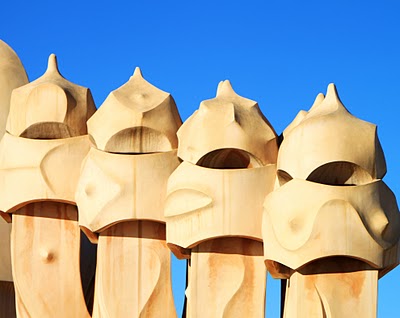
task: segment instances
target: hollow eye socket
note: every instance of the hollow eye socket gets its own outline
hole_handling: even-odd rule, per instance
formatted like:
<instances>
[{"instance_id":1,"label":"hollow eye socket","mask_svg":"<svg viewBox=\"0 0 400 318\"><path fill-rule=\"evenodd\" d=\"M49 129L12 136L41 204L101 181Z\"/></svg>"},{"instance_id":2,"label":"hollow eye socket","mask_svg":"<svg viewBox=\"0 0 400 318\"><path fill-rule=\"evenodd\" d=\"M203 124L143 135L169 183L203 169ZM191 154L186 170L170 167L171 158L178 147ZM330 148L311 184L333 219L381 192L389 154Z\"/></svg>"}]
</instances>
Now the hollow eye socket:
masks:
<instances>
[{"instance_id":1,"label":"hollow eye socket","mask_svg":"<svg viewBox=\"0 0 400 318\"><path fill-rule=\"evenodd\" d=\"M227 148L223 149L219 149L208 153L198 160L197 165L199 166L217 169L240 169L247 168L260 167L261 163L253 156L247 152L243 150L232 148Z\"/></svg>"},{"instance_id":2,"label":"hollow eye socket","mask_svg":"<svg viewBox=\"0 0 400 318\"><path fill-rule=\"evenodd\" d=\"M166 136L157 130L146 127L138 126L140 127L133 127L122 130L110 138L105 147L106 152L125 154L138 154L160 152L166 152L172 150L172 147L170 142Z\"/></svg>"},{"instance_id":3,"label":"hollow eye socket","mask_svg":"<svg viewBox=\"0 0 400 318\"><path fill-rule=\"evenodd\" d=\"M369 173L366 170L355 164L350 162L346 162L332 162L321 166L316 169L308 176L307 180L313 182L329 185L342 186L348 186L361 185L369 183L373 181L373 179Z\"/></svg>"},{"instance_id":4,"label":"hollow eye socket","mask_svg":"<svg viewBox=\"0 0 400 318\"><path fill-rule=\"evenodd\" d=\"M289 181L293 179L291 175L285 171L283 170L278 170L277 172L278 182L279 180L279 185L282 186Z\"/></svg>"},{"instance_id":5,"label":"hollow eye socket","mask_svg":"<svg viewBox=\"0 0 400 318\"><path fill-rule=\"evenodd\" d=\"M19 135L23 138L34 139L40 139L44 140L49 139L60 139L73 137L79 135L78 133L73 131L70 127L63 123L51 122L40 122L42 123L37 123L30 126Z\"/></svg>"}]
</instances>

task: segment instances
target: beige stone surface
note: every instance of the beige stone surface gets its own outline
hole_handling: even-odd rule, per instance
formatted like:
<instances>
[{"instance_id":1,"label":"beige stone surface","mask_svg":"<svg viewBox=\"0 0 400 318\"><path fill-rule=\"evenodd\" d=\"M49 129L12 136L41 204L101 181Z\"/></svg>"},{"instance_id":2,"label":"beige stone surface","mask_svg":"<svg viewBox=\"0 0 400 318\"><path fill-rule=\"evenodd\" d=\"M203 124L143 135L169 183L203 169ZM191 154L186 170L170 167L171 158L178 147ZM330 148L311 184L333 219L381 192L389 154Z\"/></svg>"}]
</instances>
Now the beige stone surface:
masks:
<instances>
[{"instance_id":1,"label":"beige stone surface","mask_svg":"<svg viewBox=\"0 0 400 318\"><path fill-rule=\"evenodd\" d=\"M176 155L176 150L168 152L137 155L115 154L91 148L81 172L76 194L76 201L79 207L80 215L80 225L94 232L101 232L107 227L119 222L134 220L150 220L165 223L163 211L164 207L168 177L180 163Z\"/></svg>"},{"instance_id":2,"label":"beige stone surface","mask_svg":"<svg viewBox=\"0 0 400 318\"><path fill-rule=\"evenodd\" d=\"M81 163L87 154L90 148L89 140L87 135L67 139L39 140L17 137L11 135L6 133L0 143L0 187L1 191L0 210L4 212L14 212L22 206L35 201L51 200L74 204L77 183L79 179ZM62 169L59 168L62 163Z\"/></svg>"},{"instance_id":3,"label":"beige stone surface","mask_svg":"<svg viewBox=\"0 0 400 318\"><path fill-rule=\"evenodd\" d=\"M182 125L178 132L179 143L178 156L184 160L169 178L165 214L167 222L167 243L173 253L179 258L188 258L190 263L188 276L186 317L263 317L265 308L266 271L262 263L261 221L262 213L262 203L266 195L273 190L275 184L277 151L277 138L273 128L261 112L256 102L242 97L234 92L229 81L224 81L219 84L216 98L202 102L199 109Z\"/></svg>"},{"instance_id":4,"label":"beige stone surface","mask_svg":"<svg viewBox=\"0 0 400 318\"><path fill-rule=\"evenodd\" d=\"M266 195L273 190L276 166L272 164L267 166L248 169L212 169L198 166L184 161L173 173L168 181L167 200L165 206L165 216L168 222L167 233L167 241L175 252L176 256L182 258L184 251L179 254L179 248L192 248L203 241L226 236L249 238L262 242L261 229L263 203Z\"/></svg>"},{"instance_id":5,"label":"beige stone surface","mask_svg":"<svg viewBox=\"0 0 400 318\"><path fill-rule=\"evenodd\" d=\"M197 245L191 250L191 265L189 283L186 293L188 301L187 317L264 317L264 310L266 275L266 270L263 262L262 249L262 242L234 237L225 237L217 239L208 240Z\"/></svg>"},{"instance_id":6,"label":"beige stone surface","mask_svg":"<svg viewBox=\"0 0 400 318\"><path fill-rule=\"evenodd\" d=\"M271 125L261 112L257 103L249 99L242 97L235 93L229 81L224 81L219 84L216 97L202 102L199 108L192 116L187 119L178 132L179 143L178 156L185 161L196 164L206 155L211 153L216 150L227 149L239 149L246 153L251 159L251 166L267 165L276 163L277 152L276 133Z\"/></svg>"},{"instance_id":7,"label":"beige stone surface","mask_svg":"<svg viewBox=\"0 0 400 318\"><path fill-rule=\"evenodd\" d=\"M381 179L386 174L386 164L376 131L376 126L356 118L348 112L340 100L334 85L330 83L326 96L319 94L309 112L301 111L283 133L284 138L279 150L277 166L277 188L265 198L263 222L264 256L268 271L276 278L289 278L286 291L284 317L306 318L311 317L346 317L350 313L355 317L376 317L377 289L377 279L398 265L399 259L400 216L395 196Z\"/></svg>"},{"instance_id":8,"label":"beige stone surface","mask_svg":"<svg viewBox=\"0 0 400 318\"><path fill-rule=\"evenodd\" d=\"M24 68L16 53L4 42L0 40L0 138L4 135L5 131L6 123L9 111L11 94L14 89L28 83L28 79ZM5 281L9 282L12 281L10 245L10 237L11 225L8 224L0 217L0 281Z\"/></svg>"},{"instance_id":9,"label":"beige stone surface","mask_svg":"<svg viewBox=\"0 0 400 318\"><path fill-rule=\"evenodd\" d=\"M313 106L307 113L302 111L284 132L284 140L280 147L278 157L278 174L282 179L293 178L306 179L323 183L334 182L336 175L341 174L349 179L344 180L345 184L362 184L370 182L375 179L382 179L386 172L386 165L383 152L378 138L376 125L361 120L350 114L340 101L335 86L331 84L324 99L322 93L318 96ZM294 155L301 156L305 160L293 160ZM330 177L330 173L335 174ZM328 179L323 182L323 178Z\"/></svg>"},{"instance_id":10,"label":"beige stone surface","mask_svg":"<svg viewBox=\"0 0 400 318\"><path fill-rule=\"evenodd\" d=\"M42 77L31 83L14 90L12 94L6 134L0 144L0 211L13 213L11 239L12 270L15 283L15 297L18 318L39 317L90 317L84 299L80 274L80 232L74 198L81 164L90 147L89 139L86 133L86 120L95 110L92 98L88 89L70 83L59 74L54 56L50 55L48 69Z\"/></svg>"},{"instance_id":11,"label":"beige stone surface","mask_svg":"<svg viewBox=\"0 0 400 318\"><path fill-rule=\"evenodd\" d=\"M264 207L266 212L263 219L264 254L266 260L273 260L293 269L297 269L316 259L340 255L362 260L378 269L390 268L398 263L397 246L400 234L399 213L395 196L382 180L377 180L368 184L357 186L330 186L298 179L293 179L272 193L266 198Z\"/></svg>"},{"instance_id":12,"label":"beige stone surface","mask_svg":"<svg viewBox=\"0 0 400 318\"><path fill-rule=\"evenodd\" d=\"M11 99L10 113L8 119L6 128L9 133L15 136L19 136L32 139L55 139L73 137L87 134L87 129L86 122L96 110L90 90L84 87L75 84L65 79L59 72L56 57L53 53L49 57L47 70L41 77L32 82L13 91Z\"/></svg>"},{"instance_id":13,"label":"beige stone surface","mask_svg":"<svg viewBox=\"0 0 400 318\"><path fill-rule=\"evenodd\" d=\"M111 93L96 113L88 122L88 128L93 146L84 163L76 194L76 198L80 213L80 225L89 238L98 243L97 266L93 318L105 317L176 317L170 277L170 253L165 241L165 220L163 214L168 176L180 164L176 154L177 141L176 132L182 122L172 96L148 83L137 68L127 83Z\"/></svg>"},{"instance_id":14,"label":"beige stone surface","mask_svg":"<svg viewBox=\"0 0 400 318\"><path fill-rule=\"evenodd\" d=\"M76 207L72 205L58 202L37 202L25 206L14 213L12 227L12 259L18 318L43 317L57 317L68 318L75 317L90 318L84 300L81 281L79 260L80 252L80 232Z\"/></svg>"},{"instance_id":15,"label":"beige stone surface","mask_svg":"<svg viewBox=\"0 0 400 318\"><path fill-rule=\"evenodd\" d=\"M15 52L4 42L0 40L0 88L1 86L0 95L0 136L4 136L7 118L9 113L10 105L11 94L14 89L19 87L28 83L27 75L23 66L20 60Z\"/></svg>"},{"instance_id":16,"label":"beige stone surface","mask_svg":"<svg viewBox=\"0 0 400 318\"><path fill-rule=\"evenodd\" d=\"M170 254L165 241L165 225L157 222L147 221L127 221L116 224L100 233L98 244L96 283L96 292L93 317L159 317L174 318L176 315L172 291L170 269Z\"/></svg>"},{"instance_id":17,"label":"beige stone surface","mask_svg":"<svg viewBox=\"0 0 400 318\"><path fill-rule=\"evenodd\" d=\"M285 305L283 318L304 317L330 317L334 318L351 317L375 318L377 313L377 293L378 271L369 269L361 270L350 270L344 266L339 272L336 267L331 273L325 265L325 274L320 267L318 272L295 272L291 277L287 284L285 303L290 305Z\"/></svg>"},{"instance_id":18,"label":"beige stone surface","mask_svg":"<svg viewBox=\"0 0 400 318\"><path fill-rule=\"evenodd\" d=\"M134 73L128 82L109 94L107 98L97 112L88 122L89 133L96 145L97 149L109 152L122 153L140 153L163 152L170 151L177 148L178 140L177 142L176 132L182 123L175 103L173 97L169 94L155 87L144 79L139 68L136 68Z\"/></svg>"}]
</instances>

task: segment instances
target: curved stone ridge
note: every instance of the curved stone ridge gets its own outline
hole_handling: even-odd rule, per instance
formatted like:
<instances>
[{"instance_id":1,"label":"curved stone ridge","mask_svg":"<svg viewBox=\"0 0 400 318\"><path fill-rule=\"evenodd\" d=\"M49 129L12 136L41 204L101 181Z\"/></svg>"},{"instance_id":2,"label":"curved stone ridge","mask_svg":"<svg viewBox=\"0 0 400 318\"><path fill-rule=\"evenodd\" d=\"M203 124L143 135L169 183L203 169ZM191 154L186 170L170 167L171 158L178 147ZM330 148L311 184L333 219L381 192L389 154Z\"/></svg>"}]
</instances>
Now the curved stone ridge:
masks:
<instances>
[{"instance_id":1,"label":"curved stone ridge","mask_svg":"<svg viewBox=\"0 0 400 318\"><path fill-rule=\"evenodd\" d=\"M173 301L170 272L170 254L165 241L165 221L163 213L168 177L179 164L176 153L177 141L176 132L182 123L175 103L171 95L153 86L144 79L139 68L137 68L128 82L109 94L104 103L88 122L88 128L92 143L92 147L82 167L76 198L80 213L79 224L90 240L98 244L98 254L93 317L164 317L175 318L176 313ZM116 273L111 281L108 277L111 272Z\"/></svg>"},{"instance_id":2,"label":"curved stone ridge","mask_svg":"<svg viewBox=\"0 0 400 318\"><path fill-rule=\"evenodd\" d=\"M89 89L72 83L64 78L60 73L58 69L56 55L52 54L49 57L47 70L41 77L36 80L13 91L11 99L10 112L6 128L9 133L15 136L19 136L32 139L56 139L74 137L87 134L87 129L86 122L95 111L96 109Z\"/></svg>"},{"instance_id":3,"label":"curved stone ridge","mask_svg":"<svg viewBox=\"0 0 400 318\"><path fill-rule=\"evenodd\" d=\"M109 153L91 148L83 166L80 176L80 181L77 187L76 200L80 213L80 225L94 232L101 232L107 227L116 223L131 220L150 220L165 223L163 212L168 178L179 164L176 154L176 150L164 153L158 153L143 155L124 155Z\"/></svg>"},{"instance_id":4,"label":"curved stone ridge","mask_svg":"<svg viewBox=\"0 0 400 318\"><path fill-rule=\"evenodd\" d=\"M392 254L400 237L400 225L396 200L389 188L380 180L361 186L329 186L298 179L293 179L269 195L265 201L264 207L266 212L263 219L264 245L265 260L274 260L286 266L296 270L314 260L334 256L345 256L363 260L376 268L384 270L393 266L397 261L396 253Z\"/></svg>"},{"instance_id":5,"label":"curved stone ridge","mask_svg":"<svg viewBox=\"0 0 400 318\"><path fill-rule=\"evenodd\" d=\"M172 174L168 182L167 197L165 208L165 216L168 222L167 233L167 239L168 243L184 249L193 247L203 241L226 236L249 238L261 241L262 205L265 195L273 190L274 185L275 165L271 165L249 169L211 169L197 166L184 161Z\"/></svg>"},{"instance_id":6,"label":"curved stone ridge","mask_svg":"<svg viewBox=\"0 0 400 318\"><path fill-rule=\"evenodd\" d=\"M228 317L235 315L247 317L260 316L264 313L266 275L262 257L261 227L262 203L265 196L273 190L276 172L277 137L272 127L262 114L256 102L237 95L233 90L228 80L219 83L216 97L202 102L199 108L182 126L178 132L179 143L178 156L184 161L169 178L165 211L167 223L167 243L173 253L179 258L190 258L190 270L186 292L189 304L187 316ZM219 302L212 301L218 295ZM204 304L211 305L204 308Z\"/></svg>"},{"instance_id":7,"label":"curved stone ridge","mask_svg":"<svg viewBox=\"0 0 400 318\"><path fill-rule=\"evenodd\" d=\"M205 101L201 102L199 109L182 125L178 132L179 143L178 154L180 158L193 164L197 164L202 157L211 152L220 149L229 148L242 150L248 153L261 165L272 164L276 163L277 152L276 137L276 133L271 125L261 112L257 103L249 99L242 97L235 93L229 81L227 80L219 83L216 97Z\"/></svg>"},{"instance_id":8,"label":"curved stone ridge","mask_svg":"<svg viewBox=\"0 0 400 318\"><path fill-rule=\"evenodd\" d=\"M5 129L10 107L10 102L12 91L16 88L28 83L27 75L23 66L17 54L4 42L0 40L0 138L2 138L5 132ZM12 282L12 279L10 245L10 237L11 225L8 224L0 217L0 281Z\"/></svg>"},{"instance_id":9,"label":"curved stone ridge","mask_svg":"<svg viewBox=\"0 0 400 318\"><path fill-rule=\"evenodd\" d=\"M335 86L330 83L326 97L319 93L309 112L301 111L283 133L284 138L279 150L277 168L278 183L276 189L265 198L263 221L264 254L265 264L272 276L289 279L286 292L284 317L324 317L328 315L340 317L351 308L355 317L376 317L377 279L399 264L400 213L394 195L381 179L386 174L386 164L376 131L376 126L352 116L340 101Z\"/></svg>"},{"instance_id":10,"label":"curved stone ridge","mask_svg":"<svg viewBox=\"0 0 400 318\"><path fill-rule=\"evenodd\" d=\"M87 136L81 136L72 138L49 140L35 140L24 138L16 137L6 133L0 144L0 153L3 154L0 158L0 184L1 190L0 211L11 213L14 212L24 205L34 202L48 200L52 201L67 202L71 204L75 204L75 193L80 174L81 163L90 149L90 145ZM60 174L60 165L61 161L66 172ZM20 182L23 180L27 182Z\"/></svg>"},{"instance_id":11,"label":"curved stone ridge","mask_svg":"<svg viewBox=\"0 0 400 318\"><path fill-rule=\"evenodd\" d=\"M306 179L318 168L327 163L348 162L353 164L369 174L371 180L383 178L386 172L386 165L383 152L378 138L376 125L361 120L350 114L340 101L334 84L330 84L325 99L322 94L318 95L314 104L308 112L301 111L284 132L284 139L279 149L277 169L286 173L292 178ZM293 160L294 156L301 156L307 160Z\"/></svg>"},{"instance_id":12,"label":"curved stone ridge","mask_svg":"<svg viewBox=\"0 0 400 318\"><path fill-rule=\"evenodd\" d=\"M145 153L170 151L177 148L178 144L176 133L182 123L173 97L169 94L155 87L144 79L139 68L136 68L134 73L128 82L109 94L107 98L97 112L88 122L88 126L89 132L98 149L109 152L120 153Z\"/></svg>"}]
</instances>

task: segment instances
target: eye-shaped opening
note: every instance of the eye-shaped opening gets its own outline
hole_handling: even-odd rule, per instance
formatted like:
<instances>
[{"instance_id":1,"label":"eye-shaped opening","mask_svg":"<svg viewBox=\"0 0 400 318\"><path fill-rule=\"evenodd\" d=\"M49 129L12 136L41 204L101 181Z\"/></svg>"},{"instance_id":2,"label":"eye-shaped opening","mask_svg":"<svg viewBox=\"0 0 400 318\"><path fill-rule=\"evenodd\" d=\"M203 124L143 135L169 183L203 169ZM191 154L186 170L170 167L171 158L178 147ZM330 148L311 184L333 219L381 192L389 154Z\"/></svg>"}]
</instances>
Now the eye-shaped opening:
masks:
<instances>
[{"instance_id":1,"label":"eye-shaped opening","mask_svg":"<svg viewBox=\"0 0 400 318\"><path fill-rule=\"evenodd\" d=\"M277 175L280 186L282 186L289 181L293 179L291 175L285 171L283 170L277 170Z\"/></svg>"},{"instance_id":2,"label":"eye-shaped opening","mask_svg":"<svg viewBox=\"0 0 400 318\"><path fill-rule=\"evenodd\" d=\"M20 137L31 139L40 139L44 140L51 139L60 139L73 137L79 135L70 128L70 127L63 123L53 122L40 122L30 126L21 133Z\"/></svg>"},{"instance_id":3,"label":"eye-shaped opening","mask_svg":"<svg viewBox=\"0 0 400 318\"><path fill-rule=\"evenodd\" d=\"M373 181L373 179L369 173L364 169L356 164L350 162L341 161L335 162L328 163L317 168L308 176L307 180L313 182L329 185L342 186L348 186L361 185L369 183Z\"/></svg>"},{"instance_id":4,"label":"eye-shaped opening","mask_svg":"<svg viewBox=\"0 0 400 318\"><path fill-rule=\"evenodd\" d=\"M263 166L258 159L257 159L249 153L243 150L234 148L226 148L222 149L218 149L208 153L198 160L197 165L208 168L221 169L238 169L258 167Z\"/></svg>"},{"instance_id":5,"label":"eye-shaped opening","mask_svg":"<svg viewBox=\"0 0 400 318\"><path fill-rule=\"evenodd\" d=\"M160 132L151 128L139 126L140 127L133 127L122 130L110 138L105 147L105 151L114 153L135 154L140 154L171 151L172 147L170 142L166 136Z\"/></svg>"},{"instance_id":6,"label":"eye-shaped opening","mask_svg":"<svg viewBox=\"0 0 400 318\"><path fill-rule=\"evenodd\" d=\"M332 255L334 256L329 256L315 259L303 265L299 268L295 270L303 275L314 274L344 273L350 273L358 271L373 270L377 269L375 265L371 263L364 259L360 259L356 257L352 256L336 255Z\"/></svg>"}]
</instances>

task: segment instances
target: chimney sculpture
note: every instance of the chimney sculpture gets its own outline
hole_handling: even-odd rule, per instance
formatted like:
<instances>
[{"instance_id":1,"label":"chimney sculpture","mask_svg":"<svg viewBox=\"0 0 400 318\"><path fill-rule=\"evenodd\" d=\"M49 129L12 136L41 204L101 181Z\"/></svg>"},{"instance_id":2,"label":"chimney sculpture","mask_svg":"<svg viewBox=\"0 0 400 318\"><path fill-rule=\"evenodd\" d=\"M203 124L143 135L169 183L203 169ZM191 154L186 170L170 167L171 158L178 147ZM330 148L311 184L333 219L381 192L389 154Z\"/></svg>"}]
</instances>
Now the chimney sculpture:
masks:
<instances>
[{"instance_id":1,"label":"chimney sculpture","mask_svg":"<svg viewBox=\"0 0 400 318\"><path fill-rule=\"evenodd\" d=\"M89 89L70 83L59 74L55 55L50 55L48 69L42 77L28 84L14 90L12 94L6 132L0 144L0 209L7 218L12 221L11 244L12 268L15 285L17 313L18 318L31 317L90 317L85 305L80 275L80 232L74 199L81 163L90 148L85 121L96 111Z\"/></svg>"},{"instance_id":2,"label":"chimney sculpture","mask_svg":"<svg viewBox=\"0 0 400 318\"><path fill-rule=\"evenodd\" d=\"M6 122L10 106L10 101L12 90L23 85L28 83L28 79L24 68L16 53L4 42L0 40L0 140L5 132ZM15 317L15 299L11 267L10 237L11 225L0 217L0 318L11 318Z\"/></svg>"},{"instance_id":3,"label":"chimney sculpture","mask_svg":"<svg viewBox=\"0 0 400 318\"><path fill-rule=\"evenodd\" d=\"M378 139L375 125L358 119L350 114L340 101L334 85L330 84L325 98L320 93L309 112L302 111L284 133L284 139L279 150L277 175L280 187L267 196L264 205L263 230L265 261L268 270L274 278L288 278L284 312L286 318L330 317L334 318L351 317L376 318L377 292L377 279L398 265L398 243L400 232L400 222L397 204L394 195L381 179L386 173L385 159Z\"/></svg>"},{"instance_id":4,"label":"chimney sculpture","mask_svg":"<svg viewBox=\"0 0 400 318\"><path fill-rule=\"evenodd\" d=\"M165 220L163 214L168 177L179 164L176 152L177 144L176 132L182 123L175 103L171 95L156 88L143 78L140 69L136 68L134 74L127 83L111 93L96 113L88 122L89 133L93 144L83 167L76 197L80 213L80 225L92 241L98 242L98 246L94 309L93 317L176 317L170 275L170 252L165 241Z\"/></svg>"},{"instance_id":5,"label":"chimney sculpture","mask_svg":"<svg viewBox=\"0 0 400 318\"><path fill-rule=\"evenodd\" d=\"M171 176L168 182L167 199L165 213L167 221L167 241L170 248L179 259L190 259L186 296L188 300L186 317L264 317L265 305L266 271L263 263L261 231L262 206L265 195L273 190L276 171L277 145L276 135L272 127L262 114L256 102L237 95L233 90L229 81L219 83L216 98L201 102L199 109L185 122L178 132L179 143L178 156L184 161Z\"/></svg>"}]
</instances>

